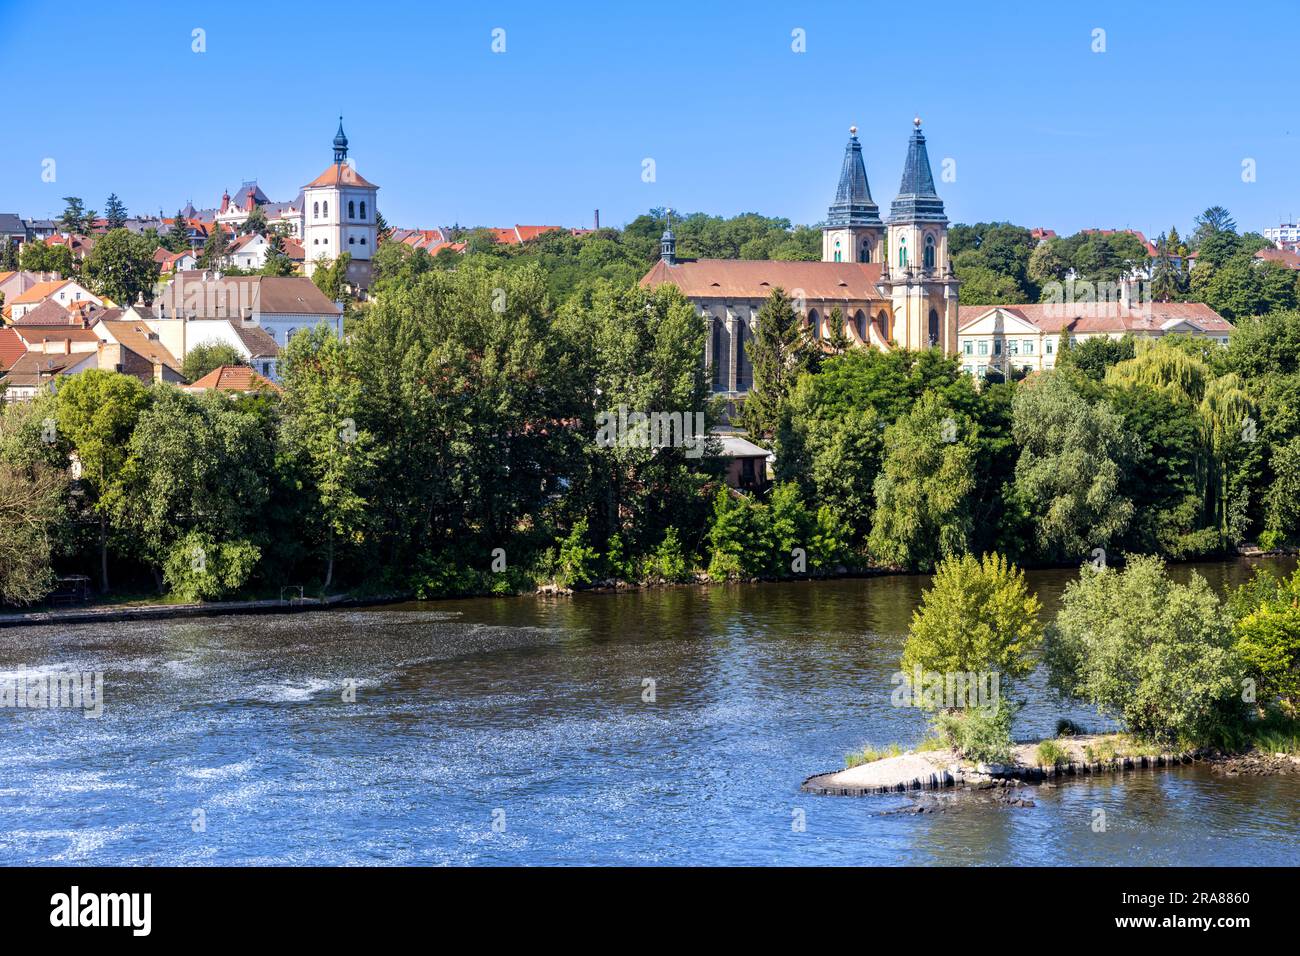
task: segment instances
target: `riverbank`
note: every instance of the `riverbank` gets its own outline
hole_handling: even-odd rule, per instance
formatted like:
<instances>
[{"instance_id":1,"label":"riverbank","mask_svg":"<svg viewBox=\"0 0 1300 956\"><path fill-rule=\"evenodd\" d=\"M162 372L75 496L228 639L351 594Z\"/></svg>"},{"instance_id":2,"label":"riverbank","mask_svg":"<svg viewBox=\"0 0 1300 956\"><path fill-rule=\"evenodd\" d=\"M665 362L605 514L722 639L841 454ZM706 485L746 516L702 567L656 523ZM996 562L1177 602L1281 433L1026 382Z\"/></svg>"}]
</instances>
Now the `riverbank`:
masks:
<instances>
[{"instance_id":1,"label":"riverbank","mask_svg":"<svg viewBox=\"0 0 1300 956\"><path fill-rule=\"evenodd\" d=\"M1088 734L1015 744L1010 763L987 764L966 760L951 749L911 751L866 762L841 770L809 776L800 787L803 792L827 796L860 796L965 787L973 789L988 789L1065 777L1091 775L1176 766L1205 760L1226 775L1300 773L1300 754L1226 754L1197 751L1163 751L1134 744L1125 734ZM1050 749L1051 761L1043 760L1044 748Z\"/></svg>"},{"instance_id":2,"label":"riverbank","mask_svg":"<svg viewBox=\"0 0 1300 956\"><path fill-rule=\"evenodd\" d=\"M230 615L289 614L353 607L375 606L409 600L407 596L382 595L361 597L344 594L318 598L244 600L171 604L105 605L76 608L54 609L0 614L0 628L38 625L100 623Z\"/></svg>"}]
</instances>

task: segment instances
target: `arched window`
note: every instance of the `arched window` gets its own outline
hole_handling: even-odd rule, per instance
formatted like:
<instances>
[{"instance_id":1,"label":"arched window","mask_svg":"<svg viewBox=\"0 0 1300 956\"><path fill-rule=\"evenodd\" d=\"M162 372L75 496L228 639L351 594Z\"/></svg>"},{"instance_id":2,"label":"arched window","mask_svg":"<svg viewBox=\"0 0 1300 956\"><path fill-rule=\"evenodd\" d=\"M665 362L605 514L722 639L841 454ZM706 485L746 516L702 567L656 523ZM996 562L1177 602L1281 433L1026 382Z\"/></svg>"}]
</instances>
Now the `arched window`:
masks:
<instances>
[{"instance_id":1,"label":"arched window","mask_svg":"<svg viewBox=\"0 0 1300 956\"><path fill-rule=\"evenodd\" d=\"M841 243L837 238L835 245L833 259L836 262L841 262L842 258Z\"/></svg>"},{"instance_id":2,"label":"arched window","mask_svg":"<svg viewBox=\"0 0 1300 956\"><path fill-rule=\"evenodd\" d=\"M323 215L328 219L329 211L329 205L327 200L323 204Z\"/></svg>"},{"instance_id":3,"label":"arched window","mask_svg":"<svg viewBox=\"0 0 1300 956\"><path fill-rule=\"evenodd\" d=\"M815 338L822 339L822 324L821 319L816 309L812 309L808 314L808 321Z\"/></svg>"},{"instance_id":4,"label":"arched window","mask_svg":"<svg viewBox=\"0 0 1300 956\"><path fill-rule=\"evenodd\" d=\"M713 379L714 385L721 385L723 381L723 364L722 353L723 333L722 322L715 316L712 320L712 337Z\"/></svg>"},{"instance_id":5,"label":"arched window","mask_svg":"<svg viewBox=\"0 0 1300 956\"><path fill-rule=\"evenodd\" d=\"M313 202L313 218L319 218L320 214L320 206L319 202Z\"/></svg>"},{"instance_id":6,"label":"arched window","mask_svg":"<svg viewBox=\"0 0 1300 956\"><path fill-rule=\"evenodd\" d=\"M742 319L736 324L737 342L737 363L736 390L741 391L748 389L747 368L748 364L745 344L746 340L747 326L746 322Z\"/></svg>"},{"instance_id":7,"label":"arched window","mask_svg":"<svg viewBox=\"0 0 1300 956\"><path fill-rule=\"evenodd\" d=\"M363 221L366 220L366 203L364 200L360 202L360 217Z\"/></svg>"},{"instance_id":8,"label":"arched window","mask_svg":"<svg viewBox=\"0 0 1300 956\"><path fill-rule=\"evenodd\" d=\"M285 344L287 345L290 341L293 335L296 330L295 328L289 328L285 334Z\"/></svg>"},{"instance_id":9,"label":"arched window","mask_svg":"<svg viewBox=\"0 0 1300 956\"><path fill-rule=\"evenodd\" d=\"M882 340L889 341L888 326L888 315L886 311L882 309L878 314L876 320L877 330Z\"/></svg>"},{"instance_id":10,"label":"arched window","mask_svg":"<svg viewBox=\"0 0 1300 956\"><path fill-rule=\"evenodd\" d=\"M871 261L870 252L870 244L869 240L864 240L861 245L859 261L863 263L868 263Z\"/></svg>"},{"instance_id":11,"label":"arched window","mask_svg":"<svg viewBox=\"0 0 1300 956\"><path fill-rule=\"evenodd\" d=\"M900 242L898 252L898 265L902 268L906 268L908 264L908 258L906 244L906 237L900 237Z\"/></svg>"},{"instance_id":12,"label":"arched window","mask_svg":"<svg viewBox=\"0 0 1300 956\"><path fill-rule=\"evenodd\" d=\"M929 313L928 325L929 327L929 345L934 346L939 342L940 323L939 316L936 310L931 309Z\"/></svg>"},{"instance_id":13,"label":"arched window","mask_svg":"<svg viewBox=\"0 0 1300 956\"><path fill-rule=\"evenodd\" d=\"M925 240L924 259L924 268L933 270L935 262L935 243L933 235L927 235Z\"/></svg>"},{"instance_id":14,"label":"arched window","mask_svg":"<svg viewBox=\"0 0 1300 956\"><path fill-rule=\"evenodd\" d=\"M858 310L855 315L854 319L854 323L860 338L865 342L869 341L869 337L868 322L866 314L863 310Z\"/></svg>"},{"instance_id":15,"label":"arched window","mask_svg":"<svg viewBox=\"0 0 1300 956\"><path fill-rule=\"evenodd\" d=\"M348 205L348 216L351 220L355 218L355 205L354 201L349 200Z\"/></svg>"}]
</instances>

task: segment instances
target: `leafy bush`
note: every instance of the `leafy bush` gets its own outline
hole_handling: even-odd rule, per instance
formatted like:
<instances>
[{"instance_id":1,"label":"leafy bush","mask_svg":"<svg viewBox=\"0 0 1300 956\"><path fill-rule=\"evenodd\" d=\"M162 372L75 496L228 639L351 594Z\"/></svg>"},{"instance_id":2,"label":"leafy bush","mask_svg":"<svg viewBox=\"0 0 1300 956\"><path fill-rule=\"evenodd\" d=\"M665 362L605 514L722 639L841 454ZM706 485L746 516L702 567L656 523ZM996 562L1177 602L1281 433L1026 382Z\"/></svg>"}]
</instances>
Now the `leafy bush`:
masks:
<instances>
[{"instance_id":1,"label":"leafy bush","mask_svg":"<svg viewBox=\"0 0 1300 956\"><path fill-rule=\"evenodd\" d=\"M1006 763L1011 759L1012 743L1010 732L1016 709L1005 698L1001 698L992 714L979 709L941 711L932 719L935 732L952 748L967 759L989 763Z\"/></svg>"},{"instance_id":2,"label":"leafy bush","mask_svg":"<svg viewBox=\"0 0 1300 956\"><path fill-rule=\"evenodd\" d=\"M217 542L209 536L198 532L190 532L178 541L167 554L163 570L164 578L173 594L187 601L219 599L239 589L248 581L262 553L258 547L246 541Z\"/></svg>"},{"instance_id":3,"label":"leafy bush","mask_svg":"<svg viewBox=\"0 0 1300 956\"><path fill-rule=\"evenodd\" d=\"M766 570L767 564L765 552L768 546L769 531L767 510L746 495L734 495L727 487L721 487L715 499L713 518L708 534L711 556L708 570L710 578L716 581L757 576Z\"/></svg>"},{"instance_id":4,"label":"leafy bush","mask_svg":"<svg viewBox=\"0 0 1300 956\"><path fill-rule=\"evenodd\" d=\"M568 537L561 543L559 551L557 582L570 587L590 584L597 579L601 554L588 543L588 522L586 518L582 518L574 524Z\"/></svg>"},{"instance_id":5,"label":"leafy bush","mask_svg":"<svg viewBox=\"0 0 1300 956\"><path fill-rule=\"evenodd\" d=\"M1044 740L1038 745L1036 753L1039 766L1046 767L1054 767L1062 763L1067 763L1069 759L1067 751L1055 740Z\"/></svg>"},{"instance_id":6,"label":"leafy bush","mask_svg":"<svg viewBox=\"0 0 1300 956\"><path fill-rule=\"evenodd\" d=\"M1294 712L1300 704L1300 606L1274 604L1263 606L1238 622L1235 628L1237 647L1249 676L1256 680L1257 701L1265 704L1279 701L1287 711Z\"/></svg>"},{"instance_id":7,"label":"leafy bush","mask_svg":"<svg viewBox=\"0 0 1300 956\"><path fill-rule=\"evenodd\" d=\"M1067 585L1057 619L1048 630L1047 658L1053 686L1065 695L1090 701L1103 714L1122 720L1130 732L1147 740L1204 742L1220 734L1242 715L1237 695L1241 668L1226 615L1208 584L1195 573L1185 586L1170 580L1159 558L1135 557L1122 572L1085 565L1079 579Z\"/></svg>"},{"instance_id":8,"label":"leafy bush","mask_svg":"<svg viewBox=\"0 0 1300 956\"><path fill-rule=\"evenodd\" d=\"M666 531L664 539L656 550L645 562L646 577L666 582L682 582L690 580L690 572L677 529L670 525Z\"/></svg>"}]
</instances>

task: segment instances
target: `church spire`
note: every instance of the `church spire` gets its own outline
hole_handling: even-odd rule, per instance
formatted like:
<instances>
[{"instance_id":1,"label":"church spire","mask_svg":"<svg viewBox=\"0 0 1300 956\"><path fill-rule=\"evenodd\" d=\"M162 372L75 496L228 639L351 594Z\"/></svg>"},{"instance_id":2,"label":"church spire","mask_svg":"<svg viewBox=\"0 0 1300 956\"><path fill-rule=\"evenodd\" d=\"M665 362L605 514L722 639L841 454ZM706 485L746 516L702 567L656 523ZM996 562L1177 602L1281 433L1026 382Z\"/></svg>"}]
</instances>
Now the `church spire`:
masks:
<instances>
[{"instance_id":1,"label":"church spire","mask_svg":"<svg viewBox=\"0 0 1300 956\"><path fill-rule=\"evenodd\" d=\"M910 140L898 195L891 205L890 222L924 221L947 222L942 201L936 193L924 136L921 130L921 120L919 116L914 118L914 130Z\"/></svg>"},{"instance_id":2,"label":"church spire","mask_svg":"<svg viewBox=\"0 0 1300 956\"><path fill-rule=\"evenodd\" d=\"M334 156L334 163L337 165L346 161L348 148L348 140L344 132L342 124L342 117L340 114L338 130L333 140Z\"/></svg>"},{"instance_id":3,"label":"church spire","mask_svg":"<svg viewBox=\"0 0 1300 956\"><path fill-rule=\"evenodd\" d=\"M845 152L835 199L829 208L827 222L828 226L868 226L881 224L878 207L871 198L861 146L857 136L857 126L851 126L849 139Z\"/></svg>"},{"instance_id":4,"label":"church spire","mask_svg":"<svg viewBox=\"0 0 1300 956\"><path fill-rule=\"evenodd\" d=\"M661 260L666 264L671 265L675 264L675 250L676 242L675 237L671 229L671 218L672 210L670 208L666 210L666 227L661 239Z\"/></svg>"}]
</instances>

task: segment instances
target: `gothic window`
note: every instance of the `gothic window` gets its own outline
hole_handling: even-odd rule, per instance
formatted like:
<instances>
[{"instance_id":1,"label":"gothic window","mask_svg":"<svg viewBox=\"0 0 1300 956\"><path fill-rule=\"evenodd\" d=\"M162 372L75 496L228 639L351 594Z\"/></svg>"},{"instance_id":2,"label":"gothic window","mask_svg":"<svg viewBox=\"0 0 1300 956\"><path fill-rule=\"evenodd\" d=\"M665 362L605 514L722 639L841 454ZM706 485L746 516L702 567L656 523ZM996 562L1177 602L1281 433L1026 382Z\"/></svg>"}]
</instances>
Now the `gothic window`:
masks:
<instances>
[{"instance_id":1,"label":"gothic window","mask_svg":"<svg viewBox=\"0 0 1300 956\"><path fill-rule=\"evenodd\" d=\"M902 268L906 268L908 264L908 257L906 245L906 237L900 237L900 242L898 252L898 265Z\"/></svg>"},{"instance_id":2,"label":"gothic window","mask_svg":"<svg viewBox=\"0 0 1300 956\"><path fill-rule=\"evenodd\" d=\"M348 205L348 215L349 219L355 219L355 205L354 201L349 200Z\"/></svg>"},{"instance_id":3,"label":"gothic window","mask_svg":"<svg viewBox=\"0 0 1300 956\"><path fill-rule=\"evenodd\" d=\"M855 315L854 322L856 328L859 336L863 341L869 341L868 323L866 315L862 310L858 310Z\"/></svg>"},{"instance_id":4,"label":"gothic window","mask_svg":"<svg viewBox=\"0 0 1300 956\"><path fill-rule=\"evenodd\" d=\"M882 309L878 314L876 318L877 330L882 340L889 341L888 328L888 314Z\"/></svg>"},{"instance_id":5,"label":"gothic window","mask_svg":"<svg viewBox=\"0 0 1300 956\"><path fill-rule=\"evenodd\" d=\"M738 322L736 327L737 335L737 369L736 386L737 390L746 390L748 386L747 369L747 357L745 345L747 326L743 319Z\"/></svg>"},{"instance_id":6,"label":"gothic window","mask_svg":"<svg viewBox=\"0 0 1300 956\"><path fill-rule=\"evenodd\" d=\"M933 235L927 235L925 243L924 256L924 265L926 269L933 269L935 262L935 243Z\"/></svg>"},{"instance_id":7,"label":"gothic window","mask_svg":"<svg viewBox=\"0 0 1300 956\"><path fill-rule=\"evenodd\" d=\"M808 315L808 320L814 336L817 340L822 338L822 324L821 319L816 309L811 309Z\"/></svg>"},{"instance_id":8,"label":"gothic window","mask_svg":"<svg viewBox=\"0 0 1300 956\"><path fill-rule=\"evenodd\" d=\"M929 341L932 346L937 344L939 340L940 324L939 316L936 310L931 309L929 313L929 318L928 322L929 328Z\"/></svg>"},{"instance_id":9,"label":"gothic window","mask_svg":"<svg viewBox=\"0 0 1300 956\"><path fill-rule=\"evenodd\" d=\"M328 219L329 211L329 205L327 200L323 204L323 215Z\"/></svg>"},{"instance_id":10,"label":"gothic window","mask_svg":"<svg viewBox=\"0 0 1300 956\"><path fill-rule=\"evenodd\" d=\"M366 203L364 200L360 202L360 217L363 221L366 220Z\"/></svg>"},{"instance_id":11,"label":"gothic window","mask_svg":"<svg viewBox=\"0 0 1300 956\"><path fill-rule=\"evenodd\" d=\"M836 239L834 253L834 258L833 256L835 262L842 262L842 253L840 247L840 241Z\"/></svg>"},{"instance_id":12,"label":"gothic window","mask_svg":"<svg viewBox=\"0 0 1300 956\"><path fill-rule=\"evenodd\" d=\"M712 347L713 365L713 380L715 385L721 385L723 381L722 374L723 369L722 354L722 322L714 316L712 324L713 343Z\"/></svg>"},{"instance_id":13,"label":"gothic window","mask_svg":"<svg viewBox=\"0 0 1300 956\"><path fill-rule=\"evenodd\" d=\"M870 246L869 241L864 240L861 245L859 261L863 263L868 263L871 261L870 256Z\"/></svg>"},{"instance_id":14,"label":"gothic window","mask_svg":"<svg viewBox=\"0 0 1300 956\"><path fill-rule=\"evenodd\" d=\"M313 218L319 218L320 212L320 206L319 202L313 202Z\"/></svg>"}]
</instances>

